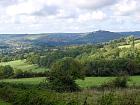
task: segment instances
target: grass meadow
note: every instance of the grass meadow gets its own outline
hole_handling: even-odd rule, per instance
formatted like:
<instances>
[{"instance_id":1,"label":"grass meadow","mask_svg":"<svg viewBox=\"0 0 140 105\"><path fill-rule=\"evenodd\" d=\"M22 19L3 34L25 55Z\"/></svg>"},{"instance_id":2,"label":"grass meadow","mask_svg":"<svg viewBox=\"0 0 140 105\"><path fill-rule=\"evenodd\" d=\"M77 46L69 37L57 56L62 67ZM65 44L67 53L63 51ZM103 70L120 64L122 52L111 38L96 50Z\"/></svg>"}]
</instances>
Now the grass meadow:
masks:
<instances>
[{"instance_id":1,"label":"grass meadow","mask_svg":"<svg viewBox=\"0 0 140 105\"><path fill-rule=\"evenodd\" d=\"M135 40L135 47L139 49L140 47L140 40ZM117 47L120 48L130 48L131 47L130 43L129 45L124 45Z\"/></svg>"},{"instance_id":2,"label":"grass meadow","mask_svg":"<svg viewBox=\"0 0 140 105\"><path fill-rule=\"evenodd\" d=\"M33 64L29 64L25 61L27 60L14 60L16 61L4 62L0 63L0 65L4 65L2 66L8 65L12 66L15 70L18 69L19 69L23 71L28 71L37 72L41 72L48 71L48 69L47 68L43 68L36 66L38 65Z\"/></svg>"},{"instance_id":3,"label":"grass meadow","mask_svg":"<svg viewBox=\"0 0 140 105\"><path fill-rule=\"evenodd\" d=\"M102 84L112 80L113 79L115 79L115 77L87 77L83 80L76 80L76 83L82 88L99 87L98 86L102 85ZM38 77L36 78L29 78L15 79L8 79L0 80L0 82L6 82L16 84L21 84L19 83L30 85L38 85L38 84L46 79L45 77ZM130 80L128 84L130 86L134 85L139 86L140 86L140 76L131 76L129 80Z\"/></svg>"}]
</instances>

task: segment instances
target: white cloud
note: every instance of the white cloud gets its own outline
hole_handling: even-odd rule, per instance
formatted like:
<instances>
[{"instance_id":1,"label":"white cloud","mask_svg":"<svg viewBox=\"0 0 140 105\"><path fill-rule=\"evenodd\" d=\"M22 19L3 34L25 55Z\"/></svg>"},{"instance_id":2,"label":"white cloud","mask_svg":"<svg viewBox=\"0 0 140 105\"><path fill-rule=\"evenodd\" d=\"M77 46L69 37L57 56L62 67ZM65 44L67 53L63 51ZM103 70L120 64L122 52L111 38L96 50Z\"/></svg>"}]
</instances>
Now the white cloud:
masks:
<instances>
[{"instance_id":1,"label":"white cloud","mask_svg":"<svg viewBox=\"0 0 140 105\"><path fill-rule=\"evenodd\" d=\"M119 29L116 27L124 27L128 26L130 27L134 26L133 24L139 23L140 17L140 6L138 5L140 2L139 0L0 0L0 26L1 30L5 31L6 30L7 32L6 26L11 33L12 29L14 33L15 32L17 31L16 28L13 28L14 26L19 28L18 29L18 31L24 32L29 31L29 32L34 31L34 32L38 31L42 32L43 31L56 31L54 32L61 31L79 31L77 32L85 31L89 31L93 29L108 29L108 27L110 27L109 29Z\"/></svg>"},{"instance_id":2,"label":"white cloud","mask_svg":"<svg viewBox=\"0 0 140 105\"><path fill-rule=\"evenodd\" d=\"M42 7L42 6L39 1L38 3L37 0L34 1L34 2L30 0L31 1L24 2L20 2L22 3L12 5L7 7L6 12L7 14L12 16L17 15L24 14L28 14L29 15L35 12L40 10Z\"/></svg>"},{"instance_id":3,"label":"white cloud","mask_svg":"<svg viewBox=\"0 0 140 105\"><path fill-rule=\"evenodd\" d=\"M73 4L80 8L90 9L94 9L103 8L103 7L113 5L115 3L116 3L117 0L70 0L72 3Z\"/></svg>"},{"instance_id":4,"label":"white cloud","mask_svg":"<svg viewBox=\"0 0 140 105\"><path fill-rule=\"evenodd\" d=\"M47 14L49 12L53 12L57 14L56 9L61 10L61 11L66 9L67 10L72 10L73 7L74 10L78 9L82 10L85 9L89 9L87 10L91 9L93 12L93 10L102 8L108 6L113 5L118 0L79 0L81 1L75 0L17 0L18 2L13 5L8 6L6 10L6 13L9 15L14 15L27 14L29 14L27 15L32 14L37 12L39 16L39 12L45 11L44 10L44 9L48 12L44 12Z\"/></svg>"},{"instance_id":5,"label":"white cloud","mask_svg":"<svg viewBox=\"0 0 140 105\"><path fill-rule=\"evenodd\" d=\"M138 5L140 2L139 0L123 0L121 1L117 4L115 5L113 9L114 9L115 13L118 15L131 15L135 14L135 13L140 11L140 6Z\"/></svg>"},{"instance_id":6,"label":"white cloud","mask_svg":"<svg viewBox=\"0 0 140 105\"><path fill-rule=\"evenodd\" d=\"M106 18L106 14L105 14L101 11L95 11L91 13L89 12L90 13L81 14L79 17L79 21L83 22L84 21L92 21L94 20L97 21L95 20L99 21L104 20Z\"/></svg>"}]
</instances>

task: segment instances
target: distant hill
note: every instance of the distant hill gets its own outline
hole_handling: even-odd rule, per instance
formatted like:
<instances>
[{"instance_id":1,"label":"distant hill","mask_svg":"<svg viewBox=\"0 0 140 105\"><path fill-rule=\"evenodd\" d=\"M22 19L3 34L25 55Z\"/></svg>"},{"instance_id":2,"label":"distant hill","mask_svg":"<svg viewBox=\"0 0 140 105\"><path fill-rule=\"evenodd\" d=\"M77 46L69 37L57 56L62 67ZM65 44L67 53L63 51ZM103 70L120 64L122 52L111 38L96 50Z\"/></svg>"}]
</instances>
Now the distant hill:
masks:
<instances>
[{"instance_id":1,"label":"distant hill","mask_svg":"<svg viewBox=\"0 0 140 105\"><path fill-rule=\"evenodd\" d=\"M102 30L93 32L85 33L52 33L40 35L40 37L39 37L32 41L37 44L37 43L39 44L43 43L41 44L46 44L55 46L58 45L64 45L79 44L97 43L106 42L111 40L118 39L122 37L124 37L124 35L120 35L122 34L106 31L100 31Z\"/></svg>"},{"instance_id":2,"label":"distant hill","mask_svg":"<svg viewBox=\"0 0 140 105\"><path fill-rule=\"evenodd\" d=\"M91 32L79 39L78 40L83 42L86 43L97 43L106 42L111 40L118 39L122 37L123 37L125 36L121 34L108 31L104 31L100 30L99 31Z\"/></svg>"},{"instance_id":3,"label":"distant hill","mask_svg":"<svg viewBox=\"0 0 140 105\"><path fill-rule=\"evenodd\" d=\"M32 41L35 43L38 44L46 44L51 46L62 45L68 45L73 44L73 40L79 39L81 37L81 33L50 33L46 34L40 35L41 36Z\"/></svg>"},{"instance_id":4,"label":"distant hill","mask_svg":"<svg viewBox=\"0 0 140 105\"><path fill-rule=\"evenodd\" d=\"M126 36L128 36L132 35L138 38L140 38L140 31L136 31L132 32L120 32L118 33Z\"/></svg>"},{"instance_id":5,"label":"distant hill","mask_svg":"<svg viewBox=\"0 0 140 105\"><path fill-rule=\"evenodd\" d=\"M0 42L3 43L7 44L18 45L20 43L25 44L23 43L29 44L36 45L40 45L57 46L64 45L81 44L90 44L88 43L94 44L98 43L107 42L111 40L118 39L122 37L124 37L128 36L133 35L138 38L140 38L140 31L130 32L113 32L100 30L98 31L83 33L50 33L34 34L0 34Z\"/></svg>"}]
</instances>

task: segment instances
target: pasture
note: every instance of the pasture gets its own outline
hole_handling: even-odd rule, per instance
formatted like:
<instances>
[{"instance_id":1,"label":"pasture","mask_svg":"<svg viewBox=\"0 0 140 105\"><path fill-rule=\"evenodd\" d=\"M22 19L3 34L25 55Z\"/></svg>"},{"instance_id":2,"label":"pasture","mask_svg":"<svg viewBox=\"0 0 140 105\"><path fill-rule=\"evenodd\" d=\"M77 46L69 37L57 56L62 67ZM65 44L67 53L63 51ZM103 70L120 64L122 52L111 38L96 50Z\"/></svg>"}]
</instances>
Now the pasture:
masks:
<instances>
[{"instance_id":1,"label":"pasture","mask_svg":"<svg viewBox=\"0 0 140 105\"><path fill-rule=\"evenodd\" d=\"M135 47L139 49L140 47L140 40L135 40ZM123 48L130 48L131 47L130 43L129 45L124 45L117 47L120 48L122 49Z\"/></svg>"},{"instance_id":2,"label":"pasture","mask_svg":"<svg viewBox=\"0 0 140 105\"><path fill-rule=\"evenodd\" d=\"M33 64L29 64L25 61L27 60L14 60L16 61L4 62L0 63L0 65L6 66L4 65L9 65L15 69L13 70L18 70L19 69L23 71L27 71L36 72L41 72L48 71L48 68L42 68L37 65Z\"/></svg>"},{"instance_id":3,"label":"pasture","mask_svg":"<svg viewBox=\"0 0 140 105\"><path fill-rule=\"evenodd\" d=\"M115 78L116 77L87 77L83 80L76 80L76 83L82 88L99 87L98 86L102 85L102 84L107 82ZM41 82L45 80L45 77L40 77L36 78L30 78L16 79L8 79L0 80L0 82L5 82L17 84L21 83L29 85L37 85ZM131 75L130 80L128 84L129 86L136 85L136 86L140 86L140 76L132 76Z\"/></svg>"}]
</instances>

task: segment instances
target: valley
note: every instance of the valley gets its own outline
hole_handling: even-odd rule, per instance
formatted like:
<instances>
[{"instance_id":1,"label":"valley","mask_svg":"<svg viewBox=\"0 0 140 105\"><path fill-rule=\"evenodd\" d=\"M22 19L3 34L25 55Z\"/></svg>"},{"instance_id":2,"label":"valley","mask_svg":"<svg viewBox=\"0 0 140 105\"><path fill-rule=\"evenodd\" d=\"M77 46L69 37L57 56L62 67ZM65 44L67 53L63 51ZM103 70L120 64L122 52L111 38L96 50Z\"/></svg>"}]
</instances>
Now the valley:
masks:
<instances>
[{"instance_id":1,"label":"valley","mask_svg":"<svg viewBox=\"0 0 140 105\"><path fill-rule=\"evenodd\" d=\"M116 33L107 31L99 31L88 33L59 33L24 35L10 35L5 37L5 41L3 43L1 40L0 69L0 104L7 105L32 105L30 104L39 105L82 105L85 103L87 103L83 105L103 105L108 101L104 101L104 98L108 100L113 104L105 104L108 105L124 105L121 103L133 102L139 105L140 96L136 93L140 92L140 53L140 42L138 34L132 35L126 35L120 33ZM121 100L119 97L120 97L126 100ZM32 101L36 100L37 102ZM130 98L134 97L134 99Z\"/></svg>"},{"instance_id":2,"label":"valley","mask_svg":"<svg viewBox=\"0 0 140 105\"><path fill-rule=\"evenodd\" d=\"M0 105L140 105L140 5L140 0L0 0Z\"/></svg>"}]
</instances>

